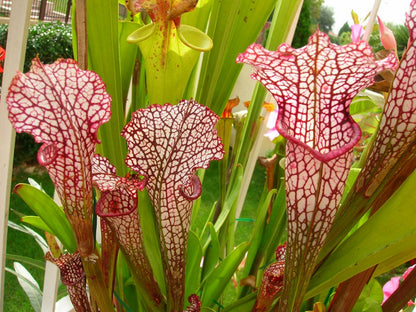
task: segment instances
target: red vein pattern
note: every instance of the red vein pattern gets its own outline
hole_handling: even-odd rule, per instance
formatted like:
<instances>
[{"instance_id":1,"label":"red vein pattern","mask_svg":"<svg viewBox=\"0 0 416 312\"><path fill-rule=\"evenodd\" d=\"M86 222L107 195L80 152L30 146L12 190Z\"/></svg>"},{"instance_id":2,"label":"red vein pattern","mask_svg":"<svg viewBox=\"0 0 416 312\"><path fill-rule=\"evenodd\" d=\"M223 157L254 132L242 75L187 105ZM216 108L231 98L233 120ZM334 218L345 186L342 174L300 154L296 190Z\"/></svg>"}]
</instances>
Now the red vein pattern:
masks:
<instances>
[{"instance_id":1,"label":"red vein pattern","mask_svg":"<svg viewBox=\"0 0 416 312\"><path fill-rule=\"evenodd\" d=\"M94 183L100 188L101 196L96 205L96 212L105 222L111 229L114 234L134 277L136 282L141 289L149 293L155 305L160 305L163 301L163 297L157 284L149 261L144 248L143 238L137 207L137 189L143 190L143 181L119 177L115 174L116 168L105 158L95 154L92 170Z\"/></svg>"},{"instance_id":2,"label":"red vein pattern","mask_svg":"<svg viewBox=\"0 0 416 312\"><path fill-rule=\"evenodd\" d=\"M410 43L414 41L416 38L416 27L415 23L416 19L416 0L412 0L410 4L410 8L409 12L406 12L406 17L405 24L409 30L409 37L410 35L409 41Z\"/></svg>"},{"instance_id":3,"label":"red vein pattern","mask_svg":"<svg viewBox=\"0 0 416 312\"><path fill-rule=\"evenodd\" d=\"M308 45L299 49L294 49L286 44L280 45L277 51L269 51L257 44L250 45L244 54L238 55L237 62L251 64L255 69L252 78L261 82L273 95L279 107L276 128L282 136L304 147L316 158L322 161L328 161L350 150L359 139L361 134L359 127L353 120L349 114L349 105L355 95L362 89L372 84L376 73L386 69L394 69L398 62L393 52L386 59L376 62L370 46L365 42L352 43L345 46L339 46L331 44L327 35L319 31L310 37Z\"/></svg>"},{"instance_id":4,"label":"red vein pattern","mask_svg":"<svg viewBox=\"0 0 416 312\"><path fill-rule=\"evenodd\" d=\"M285 286L283 290L279 311L298 311L302 302L318 256L333 221L344 190L345 184L352 161L352 150L328 162L322 162L317 159L307 150L301 146L288 141L286 147L286 189L288 236L287 241L288 249L286 255L286 267L284 279ZM294 298L294 303L290 303L286 298ZM287 307L294 304L293 310Z\"/></svg>"},{"instance_id":5,"label":"red vein pattern","mask_svg":"<svg viewBox=\"0 0 416 312\"><path fill-rule=\"evenodd\" d=\"M276 127L280 134L288 139L286 147L286 190L288 225L288 237L283 290L279 305L279 311L295 311L299 310L320 250L335 216L341 198L352 159L351 149L360 137L360 129L349 114L349 106L353 97L362 89L373 83L375 74L386 69L396 69L397 60L393 52L384 60L376 61L369 45L363 41L343 46L331 44L327 35L318 31L309 38L309 45L296 50L283 43L276 52L268 51L259 45L250 45L244 54L239 55L236 61L253 65L255 69L252 78L261 81L273 95L279 107Z\"/></svg>"},{"instance_id":6,"label":"red vein pattern","mask_svg":"<svg viewBox=\"0 0 416 312\"><path fill-rule=\"evenodd\" d=\"M101 239L101 267L105 283L109 292L110 296L112 296L114 288L115 274L115 264L116 264L119 247L116 238L111 229L104 219L100 219Z\"/></svg>"},{"instance_id":7,"label":"red vein pattern","mask_svg":"<svg viewBox=\"0 0 416 312\"><path fill-rule=\"evenodd\" d=\"M91 311L87 293L86 289L85 278L85 273L82 264L80 254L77 252L73 254L65 254L56 259L48 252L45 256L45 259L57 265L60 270L62 283L66 286L69 296L76 312L87 312Z\"/></svg>"},{"instance_id":8,"label":"red vein pattern","mask_svg":"<svg viewBox=\"0 0 416 312\"><path fill-rule=\"evenodd\" d=\"M104 84L98 75L90 71L80 70L76 62L72 60L59 60L50 65L42 65L37 58L32 61L32 68L27 74L18 73L12 81L7 98L9 114L9 119L17 132L26 132L32 134L37 142L44 143L38 153L38 161L46 167L58 193L67 216L73 228L81 256L89 256L94 248L91 223L92 209L92 195L91 162L98 139L95 134L100 125L110 120L110 96L106 93Z\"/></svg>"},{"instance_id":9,"label":"red vein pattern","mask_svg":"<svg viewBox=\"0 0 416 312\"><path fill-rule=\"evenodd\" d=\"M200 186L193 177L195 170L199 168L208 168L210 160L222 158L224 153L222 144L214 127L219 118L212 111L192 100L183 100L177 105L153 105L137 111L121 133L127 141L129 151L126 160L126 165L146 177L146 186L158 219L163 261L168 292L168 301L176 305L169 311L182 311L184 296L185 256L192 205L192 200L197 196L184 196L184 194L193 195Z\"/></svg>"},{"instance_id":10,"label":"red vein pattern","mask_svg":"<svg viewBox=\"0 0 416 312\"><path fill-rule=\"evenodd\" d=\"M188 297L188 301L190 304L186 309L184 312L200 312L201 303L200 298L195 294L193 294Z\"/></svg>"},{"instance_id":11,"label":"red vein pattern","mask_svg":"<svg viewBox=\"0 0 416 312\"><path fill-rule=\"evenodd\" d=\"M285 262L286 244L279 246L276 250L276 262L275 262L268 266L265 270L259 290L255 305L252 311L255 312L269 311L272 305L277 298L281 291L283 287L283 282L285 266Z\"/></svg>"},{"instance_id":12,"label":"red vein pattern","mask_svg":"<svg viewBox=\"0 0 416 312\"><path fill-rule=\"evenodd\" d=\"M191 11L197 4L198 0L131 0L132 4L128 6L133 12L137 12L146 11L149 15L153 22L171 20L178 19L183 13Z\"/></svg>"},{"instance_id":13,"label":"red vein pattern","mask_svg":"<svg viewBox=\"0 0 416 312\"><path fill-rule=\"evenodd\" d=\"M391 171L394 166L399 173L399 168L405 166L409 158L416 154L416 85L416 40L413 40L401 61L395 77L393 81L391 91L387 100L380 123L377 137L369 155L367 162L356 182L356 190L364 193L364 195L370 197L376 190ZM412 1L413 8L409 14L412 16L416 13L416 1ZM414 26L408 31L411 33L416 31L416 26L413 21L406 24Z\"/></svg>"}]
</instances>

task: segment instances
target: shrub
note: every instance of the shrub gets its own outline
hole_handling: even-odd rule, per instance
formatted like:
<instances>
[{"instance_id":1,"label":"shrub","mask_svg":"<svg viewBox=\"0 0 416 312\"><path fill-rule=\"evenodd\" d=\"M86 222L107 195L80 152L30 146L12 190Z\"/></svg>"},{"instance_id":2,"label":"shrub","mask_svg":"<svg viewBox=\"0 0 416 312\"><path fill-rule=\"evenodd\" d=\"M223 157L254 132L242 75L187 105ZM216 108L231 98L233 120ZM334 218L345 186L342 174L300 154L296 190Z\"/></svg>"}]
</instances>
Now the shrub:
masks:
<instances>
[{"instance_id":1,"label":"shrub","mask_svg":"<svg viewBox=\"0 0 416 312\"><path fill-rule=\"evenodd\" d=\"M30 67L31 61L37 54L43 64L53 63L58 58L73 58L72 41L71 27L58 21L57 23L47 22L48 23L41 22L29 28L24 66L24 72L28 71ZM3 23L0 27L0 46L5 47L7 38L8 25Z\"/></svg>"},{"instance_id":2,"label":"shrub","mask_svg":"<svg viewBox=\"0 0 416 312\"><path fill-rule=\"evenodd\" d=\"M28 36L26 53L24 71L28 71L30 67L31 61L36 55L38 55L42 63L47 64L52 63L59 58L73 58L71 28L59 22L55 23L40 23L30 28Z\"/></svg>"}]
</instances>

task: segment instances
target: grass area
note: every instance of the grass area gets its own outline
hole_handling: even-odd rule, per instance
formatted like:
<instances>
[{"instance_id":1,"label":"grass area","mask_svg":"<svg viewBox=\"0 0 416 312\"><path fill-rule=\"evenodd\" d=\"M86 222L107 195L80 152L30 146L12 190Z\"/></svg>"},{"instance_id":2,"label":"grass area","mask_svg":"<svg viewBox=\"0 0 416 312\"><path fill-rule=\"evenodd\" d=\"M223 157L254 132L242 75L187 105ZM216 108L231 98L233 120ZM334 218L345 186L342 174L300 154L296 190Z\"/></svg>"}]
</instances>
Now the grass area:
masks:
<instances>
[{"instance_id":1,"label":"grass area","mask_svg":"<svg viewBox=\"0 0 416 312\"><path fill-rule=\"evenodd\" d=\"M16 277L12 274L7 272L5 276L4 305L4 311L15 312L20 312L33 311L28 298L20 286ZM24 256L36 259L43 259L43 254L41 249L31 236L25 234L13 229L9 228L7 238L7 254L12 254ZM27 182L27 178L31 177L41 184L50 195L53 191L53 187L46 170L36 166L26 166L19 165L14 168L13 172L12 187L18 183ZM10 209L9 220L21 224L20 218L12 209L22 214L33 214L26 204L15 194L11 194L10 201ZM44 271L24 264L26 268L34 277L42 289ZM13 268L13 261L7 260L5 265L9 268Z\"/></svg>"},{"instance_id":2,"label":"grass area","mask_svg":"<svg viewBox=\"0 0 416 312\"><path fill-rule=\"evenodd\" d=\"M234 246L237 246L241 243L249 240L256 216L266 177L265 169L257 164L252 177L241 213L234 236ZM200 229L204 226L203 222L208 216L212 208L212 205L219 199L219 192L218 161L213 161L205 173L202 186L201 205L196 222L196 227ZM237 294L234 281L230 281L223 294L221 302L225 307L236 299Z\"/></svg>"},{"instance_id":3,"label":"grass area","mask_svg":"<svg viewBox=\"0 0 416 312\"><path fill-rule=\"evenodd\" d=\"M236 246L240 243L248 240L253 223L252 221L255 217L259 202L266 178L265 173L265 169L259 165L256 165L253 175L243 207L240 218L243 221L239 221L237 225L236 236ZM219 199L219 194L218 161L212 161L210 167L206 170L203 182L201 200L201 207L198 214L198 219L196 223L198 228L202 228L204 225L203 223L210 211L214 203Z\"/></svg>"}]
</instances>

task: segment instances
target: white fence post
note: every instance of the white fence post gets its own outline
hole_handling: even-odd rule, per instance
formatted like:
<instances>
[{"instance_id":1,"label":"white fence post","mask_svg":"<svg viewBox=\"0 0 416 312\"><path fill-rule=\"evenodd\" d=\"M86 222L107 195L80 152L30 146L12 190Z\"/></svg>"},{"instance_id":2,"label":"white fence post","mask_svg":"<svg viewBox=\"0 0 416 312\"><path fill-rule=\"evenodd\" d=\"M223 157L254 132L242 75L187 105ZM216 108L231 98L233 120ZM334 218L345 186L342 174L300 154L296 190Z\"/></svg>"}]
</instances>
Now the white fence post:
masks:
<instances>
[{"instance_id":1,"label":"white fence post","mask_svg":"<svg viewBox=\"0 0 416 312\"><path fill-rule=\"evenodd\" d=\"M41 308L41 312L54 312L56 303L58 287L59 287L59 279L60 277L59 268L54 264L52 262L46 261L44 278L43 291L43 295ZM54 195L54 199L57 204L61 205L59 198L55 190Z\"/></svg>"},{"instance_id":2,"label":"white fence post","mask_svg":"<svg viewBox=\"0 0 416 312\"><path fill-rule=\"evenodd\" d=\"M0 233L2 240L0 256L0 311L3 311L4 282L7 234L7 222L8 218L10 190L13 160L14 144L15 134L7 117L6 97L10 83L17 70L22 70L24 61L29 21L32 4L33 0L13 0L8 31L8 35L6 57L4 67L0 108L0 178Z\"/></svg>"}]
</instances>

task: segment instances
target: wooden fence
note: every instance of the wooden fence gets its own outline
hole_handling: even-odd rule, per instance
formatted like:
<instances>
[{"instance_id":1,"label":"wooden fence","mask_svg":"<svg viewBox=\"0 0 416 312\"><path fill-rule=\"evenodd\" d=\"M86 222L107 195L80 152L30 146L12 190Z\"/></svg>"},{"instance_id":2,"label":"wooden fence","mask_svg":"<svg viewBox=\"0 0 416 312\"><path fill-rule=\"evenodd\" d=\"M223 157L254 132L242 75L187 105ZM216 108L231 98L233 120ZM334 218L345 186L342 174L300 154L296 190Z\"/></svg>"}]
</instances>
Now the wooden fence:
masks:
<instances>
[{"instance_id":1,"label":"wooden fence","mask_svg":"<svg viewBox=\"0 0 416 312\"><path fill-rule=\"evenodd\" d=\"M71 17L71 10L72 0L33 0L33 5L32 3L30 18L34 20L49 21L60 21L64 23L70 23ZM0 17L9 17L10 15L13 0L0 0Z\"/></svg>"}]
</instances>

